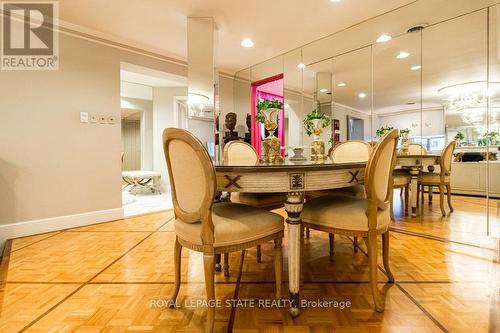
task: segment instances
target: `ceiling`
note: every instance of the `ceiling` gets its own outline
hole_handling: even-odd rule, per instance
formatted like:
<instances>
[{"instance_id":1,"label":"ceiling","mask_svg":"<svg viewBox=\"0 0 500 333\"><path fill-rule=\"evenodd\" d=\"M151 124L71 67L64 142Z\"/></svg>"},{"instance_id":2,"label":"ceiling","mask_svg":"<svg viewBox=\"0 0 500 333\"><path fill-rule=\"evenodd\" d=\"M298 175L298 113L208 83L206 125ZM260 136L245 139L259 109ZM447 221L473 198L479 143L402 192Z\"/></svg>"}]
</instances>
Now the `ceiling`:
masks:
<instances>
[{"instance_id":1,"label":"ceiling","mask_svg":"<svg viewBox=\"0 0 500 333\"><path fill-rule=\"evenodd\" d=\"M128 63L121 63L120 70L120 81L126 82L140 84L152 87L187 87L187 79L186 77L152 69Z\"/></svg>"},{"instance_id":2,"label":"ceiling","mask_svg":"<svg viewBox=\"0 0 500 333\"><path fill-rule=\"evenodd\" d=\"M224 0L171 0L167 1L155 0L107 0L104 5L102 0L59 0L59 14L61 24L71 28L181 60L187 59L186 20L187 16L214 16L218 29L218 67L222 70L231 73L250 66L297 47L346 28L360 22L416 1L417 0L343 0L339 3L328 0L258 0L246 1ZM240 44L241 40L247 37L255 42L254 48L243 48Z\"/></svg>"}]
</instances>

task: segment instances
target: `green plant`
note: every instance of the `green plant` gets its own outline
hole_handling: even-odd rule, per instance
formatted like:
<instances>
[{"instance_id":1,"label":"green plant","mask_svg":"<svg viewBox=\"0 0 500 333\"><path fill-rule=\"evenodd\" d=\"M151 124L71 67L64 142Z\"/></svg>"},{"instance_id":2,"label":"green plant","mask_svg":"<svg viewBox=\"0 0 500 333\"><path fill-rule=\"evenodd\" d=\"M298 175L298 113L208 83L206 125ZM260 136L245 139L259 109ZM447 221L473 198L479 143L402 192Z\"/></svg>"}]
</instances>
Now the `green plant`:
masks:
<instances>
[{"instance_id":1,"label":"green plant","mask_svg":"<svg viewBox=\"0 0 500 333\"><path fill-rule=\"evenodd\" d=\"M382 137L386 132L391 130L395 128L393 127L388 126L384 127L384 126L382 127L378 129L377 129L376 133L377 137Z\"/></svg>"},{"instance_id":2,"label":"green plant","mask_svg":"<svg viewBox=\"0 0 500 333\"><path fill-rule=\"evenodd\" d=\"M462 132L458 132L454 137L454 140L458 142L462 141L465 137L463 133Z\"/></svg>"},{"instance_id":3,"label":"green plant","mask_svg":"<svg viewBox=\"0 0 500 333\"><path fill-rule=\"evenodd\" d=\"M400 129L400 134L406 134L404 133L408 134L410 133L410 129L408 128L403 128L405 129Z\"/></svg>"},{"instance_id":4,"label":"green plant","mask_svg":"<svg viewBox=\"0 0 500 333\"><path fill-rule=\"evenodd\" d=\"M262 110L266 110L271 108L282 109L283 107L283 103L275 99L271 100L259 100L257 104L257 107L258 111L255 117L256 120L261 123L265 123L265 117L261 112Z\"/></svg>"},{"instance_id":5,"label":"green plant","mask_svg":"<svg viewBox=\"0 0 500 333\"><path fill-rule=\"evenodd\" d=\"M331 118L327 115L320 112L315 109L311 113L307 114L304 120L303 119L304 129L305 129L308 136L312 135L314 131L314 127L313 120L318 119L323 120L323 128L329 126L331 122Z\"/></svg>"}]
</instances>

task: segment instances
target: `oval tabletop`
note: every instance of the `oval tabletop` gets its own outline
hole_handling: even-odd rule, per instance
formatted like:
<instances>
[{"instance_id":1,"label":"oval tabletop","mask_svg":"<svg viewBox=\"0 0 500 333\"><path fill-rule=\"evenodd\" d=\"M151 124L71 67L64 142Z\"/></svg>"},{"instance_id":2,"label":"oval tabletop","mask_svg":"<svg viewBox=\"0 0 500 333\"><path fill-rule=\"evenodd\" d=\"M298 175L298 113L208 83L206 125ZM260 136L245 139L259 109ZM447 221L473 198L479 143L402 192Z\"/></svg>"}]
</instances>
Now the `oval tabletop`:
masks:
<instances>
[{"instance_id":1,"label":"oval tabletop","mask_svg":"<svg viewBox=\"0 0 500 333\"><path fill-rule=\"evenodd\" d=\"M310 191L352 186L363 182L366 162L359 162L341 163L326 159L322 161L293 161L286 158L284 162L272 164L266 163L259 163L255 165L230 165L220 162L215 164L217 183L218 191L258 193L269 192Z\"/></svg>"}]
</instances>

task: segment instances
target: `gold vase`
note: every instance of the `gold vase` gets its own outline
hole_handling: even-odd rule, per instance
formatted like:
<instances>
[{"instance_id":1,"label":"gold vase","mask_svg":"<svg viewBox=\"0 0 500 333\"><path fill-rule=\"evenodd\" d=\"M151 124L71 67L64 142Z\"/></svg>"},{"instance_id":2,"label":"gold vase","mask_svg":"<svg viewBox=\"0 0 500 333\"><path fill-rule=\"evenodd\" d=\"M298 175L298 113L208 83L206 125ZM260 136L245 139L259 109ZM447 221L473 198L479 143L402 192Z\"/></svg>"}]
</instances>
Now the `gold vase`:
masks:
<instances>
[{"instance_id":1,"label":"gold vase","mask_svg":"<svg viewBox=\"0 0 500 333\"><path fill-rule=\"evenodd\" d=\"M320 137L323 131L324 125L323 119L314 119L312 120L313 124L313 133L314 135L313 140L311 144L311 160L324 160L325 158L325 143Z\"/></svg>"},{"instance_id":2,"label":"gold vase","mask_svg":"<svg viewBox=\"0 0 500 333\"><path fill-rule=\"evenodd\" d=\"M274 135L274 131L277 127L278 113L280 109L274 108L269 108L260 112L265 116L264 128L268 131L269 135L263 140L262 145L263 150L261 160L261 162L268 163L278 163L283 162L280 152L281 144L280 140Z\"/></svg>"},{"instance_id":3,"label":"gold vase","mask_svg":"<svg viewBox=\"0 0 500 333\"><path fill-rule=\"evenodd\" d=\"M401 147L400 154L403 155L409 155L409 133L408 133L404 132L406 133L401 133Z\"/></svg>"}]
</instances>

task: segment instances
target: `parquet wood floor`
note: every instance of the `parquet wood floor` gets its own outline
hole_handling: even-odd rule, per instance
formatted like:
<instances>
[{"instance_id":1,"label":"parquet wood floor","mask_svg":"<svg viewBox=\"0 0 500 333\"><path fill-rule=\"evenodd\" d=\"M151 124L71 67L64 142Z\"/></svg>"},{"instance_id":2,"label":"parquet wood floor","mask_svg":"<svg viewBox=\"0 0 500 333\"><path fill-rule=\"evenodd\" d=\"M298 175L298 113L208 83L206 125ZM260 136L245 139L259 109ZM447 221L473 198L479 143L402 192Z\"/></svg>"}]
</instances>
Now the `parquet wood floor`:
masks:
<instances>
[{"instance_id":1,"label":"parquet wood floor","mask_svg":"<svg viewBox=\"0 0 500 333\"><path fill-rule=\"evenodd\" d=\"M410 233L391 232L391 266L396 279L396 284L388 284L381 268L379 275L379 286L386 295L386 310L381 314L374 312L368 281L368 263L363 242L357 254L353 252L351 238L335 236L335 261L329 261L327 234L311 231L311 237L305 241L303 281L301 296L304 300L350 301L351 305L343 309L306 307L298 318L292 319L285 308L250 306L245 300L271 300L274 293L273 248L271 243L263 245L262 263L257 263L255 249L230 255L230 277L225 277L219 272L216 277L216 294L222 305L216 309L215 332L487 332L500 332L500 264L495 263L496 252L490 248L494 242L485 247L465 245L440 239L459 234L460 240L473 242L486 239L468 223L477 223L470 217L479 216L476 198L454 197L456 212L443 218L439 218L439 201L435 198L432 206L424 208L423 222L405 217L397 211L394 227ZM173 234L172 211L143 216L13 240L8 263L4 265L6 281L0 281L0 332L203 332L205 307L196 305L205 295L202 258L201 254L182 250L182 283L178 300L179 308L169 310L164 303L173 287ZM283 290L287 290L286 238L284 244L284 276ZM237 297L239 304L228 302ZM427 233L439 239L426 238Z\"/></svg>"}]
</instances>

